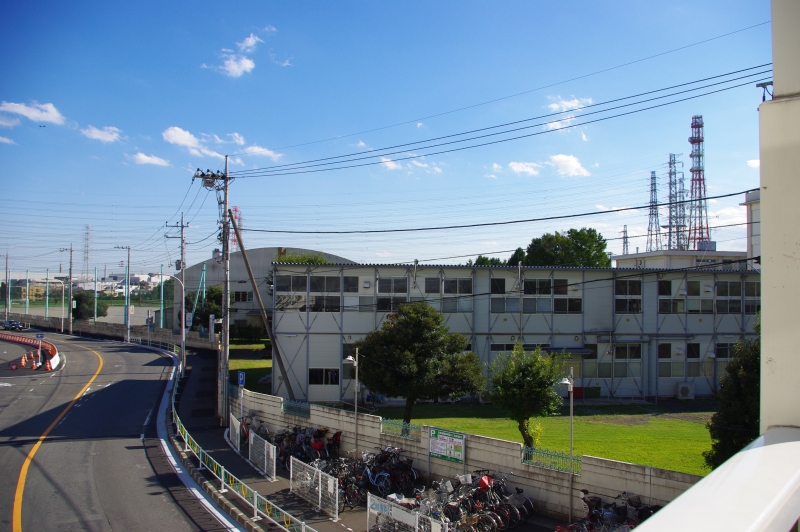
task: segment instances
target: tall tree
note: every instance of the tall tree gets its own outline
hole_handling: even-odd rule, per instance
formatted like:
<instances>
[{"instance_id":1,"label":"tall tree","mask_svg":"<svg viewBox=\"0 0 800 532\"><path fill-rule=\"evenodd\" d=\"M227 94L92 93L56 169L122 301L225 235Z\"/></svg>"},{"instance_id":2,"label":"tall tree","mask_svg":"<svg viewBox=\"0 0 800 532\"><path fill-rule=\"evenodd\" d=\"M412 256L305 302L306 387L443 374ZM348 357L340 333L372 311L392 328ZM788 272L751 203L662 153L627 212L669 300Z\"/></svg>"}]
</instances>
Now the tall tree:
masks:
<instances>
[{"instance_id":1,"label":"tall tree","mask_svg":"<svg viewBox=\"0 0 800 532\"><path fill-rule=\"evenodd\" d=\"M389 314L380 329L367 334L365 338L353 344L359 349L359 375L363 383L373 392L392 397L406 397L404 421L410 423L414 403L421 399L434 399L442 396L459 397L482 390L485 382L480 361L475 353L467 351L467 339L459 333L451 333L445 325L443 315L426 303L406 303L400 305L396 313Z\"/></svg>"},{"instance_id":2,"label":"tall tree","mask_svg":"<svg viewBox=\"0 0 800 532\"><path fill-rule=\"evenodd\" d=\"M579 230L571 229L564 234L557 232L553 234L547 233L538 238L534 238L527 248L524 265L529 266L564 266L587 267L611 267L611 261L606 252L606 240L593 228L583 228Z\"/></svg>"},{"instance_id":3,"label":"tall tree","mask_svg":"<svg viewBox=\"0 0 800 532\"><path fill-rule=\"evenodd\" d=\"M193 321L192 325L200 325L207 326L209 320L209 316L213 314L218 317L222 317L222 287L218 285L207 287L204 301L195 308L194 303L196 292L191 292L186 295L186 303L187 309L194 309Z\"/></svg>"},{"instance_id":4,"label":"tall tree","mask_svg":"<svg viewBox=\"0 0 800 532\"><path fill-rule=\"evenodd\" d=\"M525 263L525 250L520 247L515 250L508 260L507 263L508 266L516 266L521 263L524 265Z\"/></svg>"},{"instance_id":5,"label":"tall tree","mask_svg":"<svg viewBox=\"0 0 800 532\"><path fill-rule=\"evenodd\" d=\"M564 376L563 355L552 353L542 353L541 348L534 351L524 351L522 343L516 343L511 353L500 353L490 366L488 395L492 402L496 405L511 419L517 422L520 433L526 446L533 447L535 442L534 418L548 416L558 413L564 401L557 393L555 386Z\"/></svg>"},{"instance_id":6,"label":"tall tree","mask_svg":"<svg viewBox=\"0 0 800 532\"><path fill-rule=\"evenodd\" d=\"M73 297L76 302L76 306L73 312L73 318L79 320L90 319L94 317L94 304L95 300L94 293L91 291L82 290L74 293ZM107 316L108 301L98 299L97 304L97 317L103 317Z\"/></svg>"},{"instance_id":7,"label":"tall tree","mask_svg":"<svg viewBox=\"0 0 800 532\"><path fill-rule=\"evenodd\" d=\"M718 409L707 425L712 441L712 448L702 454L707 466L713 469L719 466L759 436L760 408L760 339L746 339L735 344L733 356L720 381L720 387L718 395L719 404Z\"/></svg>"},{"instance_id":8,"label":"tall tree","mask_svg":"<svg viewBox=\"0 0 800 532\"><path fill-rule=\"evenodd\" d=\"M474 265L479 266L505 266L506 262L499 258L495 257L488 257L480 255L475 259Z\"/></svg>"}]
</instances>

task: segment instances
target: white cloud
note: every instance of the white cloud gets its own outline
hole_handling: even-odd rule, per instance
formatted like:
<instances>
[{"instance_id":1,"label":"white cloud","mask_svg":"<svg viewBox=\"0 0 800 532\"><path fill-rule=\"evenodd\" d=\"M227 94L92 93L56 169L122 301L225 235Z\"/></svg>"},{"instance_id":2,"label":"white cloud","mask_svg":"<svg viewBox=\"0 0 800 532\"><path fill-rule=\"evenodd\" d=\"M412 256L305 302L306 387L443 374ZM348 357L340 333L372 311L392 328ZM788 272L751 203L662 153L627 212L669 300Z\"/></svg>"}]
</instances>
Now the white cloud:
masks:
<instances>
[{"instance_id":1,"label":"white cloud","mask_svg":"<svg viewBox=\"0 0 800 532\"><path fill-rule=\"evenodd\" d=\"M412 160L411 163L412 164L418 167L424 168L428 168L430 166L426 163L422 163L418 161L414 160Z\"/></svg>"},{"instance_id":2,"label":"white cloud","mask_svg":"<svg viewBox=\"0 0 800 532\"><path fill-rule=\"evenodd\" d=\"M510 169L514 172L518 174L539 175L539 169L542 168L542 165L534 162L510 162L508 165Z\"/></svg>"},{"instance_id":3,"label":"white cloud","mask_svg":"<svg viewBox=\"0 0 800 532\"><path fill-rule=\"evenodd\" d=\"M760 159L752 159L754 160L750 160L746 161L748 166L750 166L752 168L759 168L760 166Z\"/></svg>"},{"instance_id":4,"label":"white cloud","mask_svg":"<svg viewBox=\"0 0 800 532\"><path fill-rule=\"evenodd\" d=\"M596 204L596 207L598 210L605 211L609 210L611 208L602 205L600 204Z\"/></svg>"},{"instance_id":5,"label":"white cloud","mask_svg":"<svg viewBox=\"0 0 800 532\"><path fill-rule=\"evenodd\" d=\"M384 258L391 257L393 253L389 252L375 252L376 256Z\"/></svg>"},{"instance_id":6,"label":"white cloud","mask_svg":"<svg viewBox=\"0 0 800 532\"><path fill-rule=\"evenodd\" d=\"M0 116L0 127L13 127L19 124L20 120L17 118L12 118L1 115Z\"/></svg>"},{"instance_id":7,"label":"white cloud","mask_svg":"<svg viewBox=\"0 0 800 532\"><path fill-rule=\"evenodd\" d=\"M421 122L419 122L415 125L419 128L423 127L424 124Z\"/></svg>"},{"instance_id":8,"label":"white cloud","mask_svg":"<svg viewBox=\"0 0 800 532\"><path fill-rule=\"evenodd\" d=\"M492 168L493 171L496 172L501 172L503 167L499 164L497 163L493 163Z\"/></svg>"},{"instance_id":9,"label":"white cloud","mask_svg":"<svg viewBox=\"0 0 800 532\"><path fill-rule=\"evenodd\" d=\"M570 100L565 100L559 96L557 97L549 97L552 102L547 107L554 112L561 112L578 109L592 103L592 98L576 98L574 97Z\"/></svg>"},{"instance_id":10,"label":"white cloud","mask_svg":"<svg viewBox=\"0 0 800 532\"><path fill-rule=\"evenodd\" d=\"M119 141L121 130L113 126L109 126L99 129L91 125L90 125L85 129L80 130L83 135L91 139L98 140L104 143L109 143Z\"/></svg>"},{"instance_id":11,"label":"white cloud","mask_svg":"<svg viewBox=\"0 0 800 532\"><path fill-rule=\"evenodd\" d=\"M239 134L235 132L233 133L228 134L232 139L232 141L238 145L244 145L245 141L243 137Z\"/></svg>"},{"instance_id":12,"label":"white cloud","mask_svg":"<svg viewBox=\"0 0 800 532\"><path fill-rule=\"evenodd\" d=\"M581 132L581 136L583 141L588 141L588 139L586 135L585 136L585 132Z\"/></svg>"},{"instance_id":13,"label":"white cloud","mask_svg":"<svg viewBox=\"0 0 800 532\"><path fill-rule=\"evenodd\" d=\"M546 123L543 127L547 130L563 129L569 126L575 119L574 115L568 115L561 120L557 120Z\"/></svg>"},{"instance_id":14,"label":"white cloud","mask_svg":"<svg viewBox=\"0 0 800 532\"><path fill-rule=\"evenodd\" d=\"M267 148L261 147L255 144L247 147L240 152L247 155L270 157L273 161L278 161L284 154L277 153Z\"/></svg>"},{"instance_id":15,"label":"white cloud","mask_svg":"<svg viewBox=\"0 0 800 532\"><path fill-rule=\"evenodd\" d=\"M166 142L186 148L192 155L201 156L207 156L224 159L223 155L207 148L199 139L189 132L178 127L174 126L168 128L162 133L162 137Z\"/></svg>"},{"instance_id":16,"label":"white cloud","mask_svg":"<svg viewBox=\"0 0 800 532\"><path fill-rule=\"evenodd\" d=\"M145 164L161 166L170 166L170 163L166 160L162 158L152 155L147 155L139 152L132 156L127 157L136 164L145 165Z\"/></svg>"},{"instance_id":17,"label":"white cloud","mask_svg":"<svg viewBox=\"0 0 800 532\"><path fill-rule=\"evenodd\" d=\"M22 115L35 122L46 122L60 125L64 123L65 119L52 103L39 104L35 102L31 105L3 101L0 105L0 112L3 112Z\"/></svg>"},{"instance_id":18,"label":"white cloud","mask_svg":"<svg viewBox=\"0 0 800 532\"><path fill-rule=\"evenodd\" d=\"M402 165L395 162L390 159L385 157L381 157L381 164L386 168L389 170L398 170L403 168Z\"/></svg>"},{"instance_id":19,"label":"white cloud","mask_svg":"<svg viewBox=\"0 0 800 532\"><path fill-rule=\"evenodd\" d=\"M218 68L230 77L238 77L253 70L256 64L249 58L245 56L235 55L236 54L227 56L222 66Z\"/></svg>"},{"instance_id":20,"label":"white cloud","mask_svg":"<svg viewBox=\"0 0 800 532\"><path fill-rule=\"evenodd\" d=\"M566 176L587 176L592 175L580 163L577 157L570 155L558 154L550 157L548 164L555 168L559 175Z\"/></svg>"},{"instance_id":21,"label":"white cloud","mask_svg":"<svg viewBox=\"0 0 800 532\"><path fill-rule=\"evenodd\" d=\"M0 143L7 144L16 144L16 142L9 138L0 136Z\"/></svg>"},{"instance_id":22,"label":"white cloud","mask_svg":"<svg viewBox=\"0 0 800 532\"><path fill-rule=\"evenodd\" d=\"M440 167L436 166L438 167L434 167L433 170L434 173L439 174L443 173L443 171Z\"/></svg>"},{"instance_id":23,"label":"white cloud","mask_svg":"<svg viewBox=\"0 0 800 532\"><path fill-rule=\"evenodd\" d=\"M274 26L270 25L267 25L262 31L270 33L273 32L277 31L277 30Z\"/></svg>"},{"instance_id":24,"label":"white cloud","mask_svg":"<svg viewBox=\"0 0 800 532\"><path fill-rule=\"evenodd\" d=\"M254 51L258 43L263 43L264 41L252 33L241 42L236 43L240 51L244 53L249 53Z\"/></svg>"},{"instance_id":25,"label":"white cloud","mask_svg":"<svg viewBox=\"0 0 800 532\"><path fill-rule=\"evenodd\" d=\"M358 140L360 141L355 145L358 147L365 147L367 146L362 140Z\"/></svg>"},{"instance_id":26,"label":"white cloud","mask_svg":"<svg viewBox=\"0 0 800 532\"><path fill-rule=\"evenodd\" d=\"M497 176L493 174L485 174L484 177L493 179L497 179Z\"/></svg>"},{"instance_id":27,"label":"white cloud","mask_svg":"<svg viewBox=\"0 0 800 532\"><path fill-rule=\"evenodd\" d=\"M277 59L275 54L271 51L270 50L269 54L272 61L276 64L280 66L286 67L287 66L293 66L290 61L291 61L292 57L290 57L284 60L279 60Z\"/></svg>"}]
</instances>

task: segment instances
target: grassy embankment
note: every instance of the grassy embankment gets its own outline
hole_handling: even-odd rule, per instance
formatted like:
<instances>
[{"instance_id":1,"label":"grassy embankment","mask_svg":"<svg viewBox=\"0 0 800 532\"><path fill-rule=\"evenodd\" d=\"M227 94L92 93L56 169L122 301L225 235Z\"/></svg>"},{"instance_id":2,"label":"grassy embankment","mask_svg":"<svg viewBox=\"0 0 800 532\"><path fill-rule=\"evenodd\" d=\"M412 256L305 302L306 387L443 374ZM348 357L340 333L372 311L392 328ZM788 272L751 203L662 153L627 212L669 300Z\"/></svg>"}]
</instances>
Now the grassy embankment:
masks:
<instances>
[{"instance_id":1,"label":"grassy embankment","mask_svg":"<svg viewBox=\"0 0 800 532\"><path fill-rule=\"evenodd\" d=\"M266 394L272 393L269 384L259 384L257 380L272 372L272 359L263 358L269 353L269 340L259 343L248 343L232 341L230 346L229 375L230 382L236 383L238 371L245 371L245 389Z\"/></svg>"}]
</instances>

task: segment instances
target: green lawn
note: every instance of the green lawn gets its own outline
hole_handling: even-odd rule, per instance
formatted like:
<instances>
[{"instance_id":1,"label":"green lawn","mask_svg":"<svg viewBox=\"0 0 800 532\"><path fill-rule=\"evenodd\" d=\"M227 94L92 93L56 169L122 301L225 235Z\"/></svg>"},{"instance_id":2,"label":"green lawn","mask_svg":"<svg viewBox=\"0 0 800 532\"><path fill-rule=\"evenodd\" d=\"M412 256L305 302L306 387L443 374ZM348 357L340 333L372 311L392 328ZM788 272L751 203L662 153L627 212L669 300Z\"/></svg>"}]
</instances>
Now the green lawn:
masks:
<instances>
[{"instance_id":1,"label":"green lawn","mask_svg":"<svg viewBox=\"0 0 800 532\"><path fill-rule=\"evenodd\" d=\"M574 453L595 456L699 475L706 475L709 471L704 465L701 452L710 448L710 439L705 423L711 412L690 411L647 404L643 405L620 405L576 406L574 422ZM514 441L522 442L516 423L503 417L499 409L491 405L468 405L464 404L444 405L421 404L414 407L413 422ZM569 452L569 419L568 410L560 416L538 419L544 430L541 440L541 447ZM380 408L376 414L393 419L402 419L402 408ZM689 410L710 410L701 404Z\"/></svg>"},{"instance_id":2,"label":"green lawn","mask_svg":"<svg viewBox=\"0 0 800 532\"><path fill-rule=\"evenodd\" d=\"M245 372L245 388L258 393L271 394L271 387L266 384L259 384L258 381L263 376L272 372L272 360L261 358L229 358L229 374L230 382L236 383L238 378L237 374L239 370Z\"/></svg>"}]
</instances>

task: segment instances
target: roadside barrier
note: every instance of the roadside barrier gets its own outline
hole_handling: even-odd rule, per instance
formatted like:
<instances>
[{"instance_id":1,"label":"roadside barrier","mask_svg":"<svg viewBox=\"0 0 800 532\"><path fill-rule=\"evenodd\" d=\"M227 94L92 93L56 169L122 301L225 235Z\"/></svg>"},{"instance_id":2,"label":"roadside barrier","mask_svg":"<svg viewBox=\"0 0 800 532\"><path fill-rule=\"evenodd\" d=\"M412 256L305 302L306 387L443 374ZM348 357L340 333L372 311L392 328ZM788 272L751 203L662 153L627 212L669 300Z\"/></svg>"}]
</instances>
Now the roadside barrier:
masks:
<instances>
[{"instance_id":1,"label":"roadside barrier","mask_svg":"<svg viewBox=\"0 0 800 532\"><path fill-rule=\"evenodd\" d=\"M200 446L189 433L177 413L175 402L178 387L174 386L171 400L171 406L173 422L176 427L176 431L185 444L184 452L192 452L199 462L199 469L207 469L220 483L220 493L233 492L246 504L253 510L251 520L256 521L263 519L267 519L285 532L319 532L303 521L291 515L252 489L239 479L225 470L223 466L207 453ZM137 339L139 344L148 345L169 351L176 355L179 351L179 346L160 342L150 342Z\"/></svg>"},{"instance_id":2,"label":"roadside barrier","mask_svg":"<svg viewBox=\"0 0 800 532\"><path fill-rule=\"evenodd\" d=\"M339 492L338 479L325 473L320 470L305 463L292 456L290 463L290 491L313 505L320 511L332 517L334 521L338 521L339 501Z\"/></svg>"},{"instance_id":3,"label":"roadside barrier","mask_svg":"<svg viewBox=\"0 0 800 532\"><path fill-rule=\"evenodd\" d=\"M390 530L394 532L448 532L450 523L437 521L428 516L423 515L417 511L413 511L387 500L368 493L367 508L367 530Z\"/></svg>"},{"instance_id":4,"label":"roadside barrier","mask_svg":"<svg viewBox=\"0 0 800 532\"><path fill-rule=\"evenodd\" d=\"M50 361L52 369L58 366L60 362L60 356L55 345L50 342L26 336L22 336L5 333L0 333L0 340L3 340L34 347L42 349L37 352L44 356L45 360ZM23 355L22 359L29 358L33 361L34 350ZM21 359L20 364L21 367L26 367L27 362ZM38 365L32 362L32 368L35 369Z\"/></svg>"},{"instance_id":5,"label":"roadside barrier","mask_svg":"<svg viewBox=\"0 0 800 532\"><path fill-rule=\"evenodd\" d=\"M233 444L237 451L241 453L241 436L240 432L241 428L241 423L233 414L229 414L229 436L230 440Z\"/></svg>"},{"instance_id":6,"label":"roadside barrier","mask_svg":"<svg viewBox=\"0 0 800 532\"><path fill-rule=\"evenodd\" d=\"M248 458L270 481L276 481L276 463L275 458L277 455L276 447L256 434L254 430L250 430L249 443Z\"/></svg>"}]
</instances>

